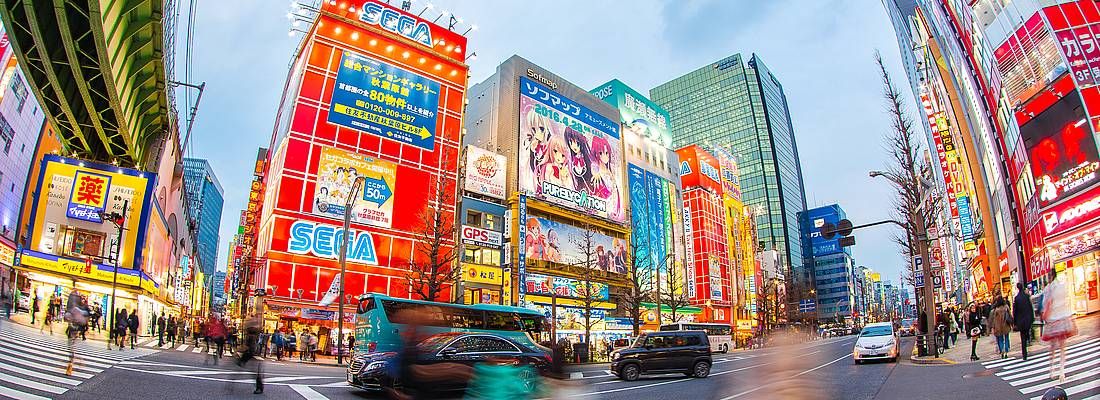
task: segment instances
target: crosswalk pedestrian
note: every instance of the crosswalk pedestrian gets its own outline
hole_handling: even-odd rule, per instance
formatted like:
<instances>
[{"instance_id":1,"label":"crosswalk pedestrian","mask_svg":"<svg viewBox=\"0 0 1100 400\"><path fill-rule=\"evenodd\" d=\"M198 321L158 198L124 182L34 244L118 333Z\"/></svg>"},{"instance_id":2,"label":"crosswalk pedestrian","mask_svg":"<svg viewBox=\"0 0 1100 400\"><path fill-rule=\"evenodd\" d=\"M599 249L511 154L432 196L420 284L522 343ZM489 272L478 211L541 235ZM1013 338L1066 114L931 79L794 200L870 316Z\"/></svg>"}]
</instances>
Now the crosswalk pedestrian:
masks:
<instances>
[{"instance_id":1,"label":"crosswalk pedestrian","mask_svg":"<svg viewBox=\"0 0 1100 400\"><path fill-rule=\"evenodd\" d=\"M1027 361L1015 358L989 361L981 364L987 369L995 370L994 375L1016 388L1024 395L1034 400L1041 399L1045 391L1056 386L1063 388L1072 399L1100 398L1100 380L1097 372L1100 368L1100 338L1090 338L1090 339L1066 346L1065 380L1051 376L1051 357L1047 352L1030 354Z\"/></svg>"},{"instance_id":2,"label":"crosswalk pedestrian","mask_svg":"<svg viewBox=\"0 0 1100 400\"><path fill-rule=\"evenodd\" d=\"M70 373L66 370L69 365L69 343L63 336L43 335L34 329L14 324L5 324L0 327L0 397L28 400L42 400L56 397L122 361L155 353L156 351L144 349L123 352L106 350L99 342L89 342L77 341L73 348L76 354L76 360Z\"/></svg>"}]
</instances>

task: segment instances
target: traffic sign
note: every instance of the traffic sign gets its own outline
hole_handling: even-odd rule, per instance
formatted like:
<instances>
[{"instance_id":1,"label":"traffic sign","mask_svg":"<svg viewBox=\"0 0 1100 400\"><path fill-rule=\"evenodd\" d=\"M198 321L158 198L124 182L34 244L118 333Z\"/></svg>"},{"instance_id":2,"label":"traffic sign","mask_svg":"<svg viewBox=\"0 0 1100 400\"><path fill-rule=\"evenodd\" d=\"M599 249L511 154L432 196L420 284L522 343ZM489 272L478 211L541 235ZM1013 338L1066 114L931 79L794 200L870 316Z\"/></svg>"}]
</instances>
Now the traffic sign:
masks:
<instances>
[{"instance_id":1,"label":"traffic sign","mask_svg":"<svg viewBox=\"0 0 1100 400\"><path fill-rule=\"evenodd\" d=\"M914 256L913 259L913 264L915 268L918 272L921 271L921 270L923 263L921 256Z\"/></svg>"},{"instance_id":2,"label":"traffic sign","mask_svg":"<svg viewBox=\"0 0 1100 400\"><path fill-rule=\"evenodd\" d=\"M941 274L935 273L932 276L932 277L934 288L938 288L936 289L942 288L943 284L943 278Z\"/></svg>"},{"instance_id":3,"label":"traffic sign","mask_svg":"<svg viewBox=\"0 0 1100 400\"><path fill-rule=\"evenodd\" d=\"M917 288L923 288L924 284L924 279L923 272L919 270L915 272L914 279L914 287ZM918 259L919 261L919 256Z\"/></svg>"}]
</instances>

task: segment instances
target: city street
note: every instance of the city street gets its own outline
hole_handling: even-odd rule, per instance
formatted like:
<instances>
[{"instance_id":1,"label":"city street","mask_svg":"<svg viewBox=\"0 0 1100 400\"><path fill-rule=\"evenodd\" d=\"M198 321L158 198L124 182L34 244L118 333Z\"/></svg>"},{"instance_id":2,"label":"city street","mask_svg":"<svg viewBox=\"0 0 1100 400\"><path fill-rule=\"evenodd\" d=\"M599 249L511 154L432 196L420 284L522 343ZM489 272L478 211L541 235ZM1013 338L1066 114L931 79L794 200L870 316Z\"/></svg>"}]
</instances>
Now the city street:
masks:
<instances>
[{"instance_id":1,"label":"city street","mask_svg":"<svg viewBox=\"0 0 1100 400\"><path fill-rule=\"evenodd\" d=\"M1039 351L1027 363L1012 359L952 365L914 365L909 359L913 343L912 337L902 341L903 358L896 363L879 362L855 366L850 355L855 336L845 336L800 344L715 355L715 365L707 379L686 378L679 374L648 376L634 382L624 382L606 372L606 364L587 365L573 369L569 381L551 381L554 398L629 399L768 399L781 398L908 399L912 398L971 399L974 392L996 399L1035 398L1052 385L1046 375L1048 359ZM225 357L215 366L211 358L189 344L156 348L154 342L135 350L107 351L100 342L77 342L78 363L71 377L64 374L68 350L60 335L39 334L35 329L8 323L0 327L0 397L31 400L93 398L134 399L156 398L199 399L252 396L255 362L243 369L233 365L234 358ZM377 398L381 396L345 386L342 367L265 360L263 364L265 383L264 399L330 399ZM1067 383L1063 385L1074 399L1091 399L1100 394L1100 381L1095 379L1096 365L1100 363L1100 337L1076 337L1072 342L1067 360Z\"/></svg>"}]
</instances>

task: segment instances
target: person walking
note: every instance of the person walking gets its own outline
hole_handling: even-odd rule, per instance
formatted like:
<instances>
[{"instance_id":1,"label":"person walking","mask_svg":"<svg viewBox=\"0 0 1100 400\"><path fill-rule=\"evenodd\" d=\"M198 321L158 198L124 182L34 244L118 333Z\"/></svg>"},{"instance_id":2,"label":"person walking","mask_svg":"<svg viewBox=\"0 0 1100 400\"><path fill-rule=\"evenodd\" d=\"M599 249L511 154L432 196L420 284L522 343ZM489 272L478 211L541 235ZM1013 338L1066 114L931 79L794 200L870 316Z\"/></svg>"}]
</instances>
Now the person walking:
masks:
<instances>
[{"instance_id":1,"label":"person walking","mask_svg":"<svg viewBox=\"0 0 1100 400\"><path fill-rule=\"evenodd\" d=\"M1044 323L1042 339L1050 343L1050 351L1051 379L1065 382L1065 340L1077 334L1077 328L1075 324L1073 313L1069 298L1069 294L1064 275L1060 275L1053 268L1051 272L1052 280L1043 291L1042 319ZM1056 371L1055 357L1060 352L1060 360Z\"/></svg>"},{"instance_id":2,"label":"person walking","mask_svg":"<svg viewBox=\"0 0 1100 400\"><path fill-rule=\"evenodd\" d=\"M287 352L287 357L293 357L295 351L297 347L297 338L293 330L289 329L288 331L289 333L286 338L286 345L285 345Z\"/></svg>"},{"instance_id":3,"label":"person walking","mask_svg":"<svg viewBox=\"0 0 1100 400\"><path fill-rule=\"evenodd\" d=\"M1028 347L1031 342L1031 328L1034 321L1034 310L1025 284L1021 282L1017 283L1017 292L1013 302L1013 319L1014 325L1020 337L1022 360L1027 361L1027 351Z\"/></svg>"},{"instance_id":4,"label":"person walking","mask_svg":"<svg viewBox=\"0 0 1100 400\"><path fill-rule=\"evenodd\" d=\"M174 315L170 315L167 320L165 325L165 329L168 337L167 341L171 343L174 348L176 344L177 323Z\"/></svg>"},{"instance_id":5,"label":"person walking","mask_svg":"<svg viewBox=\"0 0 1100 400\"><path fill-rule=\"evenodd\" d=\"M31 324L33 325L35 324L36 316L39 306L39 298L36 292L33 298L31 306L29 311L31 318Z\"/></svg>"},{"instance_id":6,"label":"person walking","mask_svg":"<svg viewBox=\"0 0 1100 400\"><path fill-rule=\"evenodd\" d=\"M948 314L948 331L950 339L951 346L957 346L957 341L959 329L958 315L954 307L950 307Z\"/></svg>"},{"instance_id":7,"label":"person walking","mask_svg":"<svg viewBox=\"0 0 1100 400\"><path fill-rule=\"evenodd\" d=\"M158 339L158 347L163 347L164 343L166 324L167 322L163 313L162 312L156 321L156 327Z\"/></svg>"},{"instance_id":8,"label":"person walking","mask_svg":"<svg viewBox=\"0 0 1100 400\"><path fill-rule=\"evenodd\" d=\"M89 327L94 328L97 332L101 331L99 322L102 316L102 312L101 307L97 304L91 305L91 311L89 317Z\"/></svg>"},{"instance_id":9,"label":"person walking","mask_svg":"<svg viewBox=\"0 0 1100 400\"><path fill-rule=\"evenodd\" d=\"M346 341L349 350L348 353L349 356L354 354L355 350L355 335L353 334L348 334Z\"/></svg>"},{"instance_id":10,"label":"person walking","mask_svg":"<svg viewBox=\"0 0 1100 400\"><path fill-rule=\"evenodd\" d=\"M86 301L77 289L73 289L70 293L64 319L68 324L66 331L67 341L69 356L68 364L65 371L66 375L72 375L76 357L75 348L75 342L77 335L85 331L88 320L87 319L88 314Z\"/></svg>"},{"instance_id":11,"label":"person walking","mask_svg":"<svg viewBox=\"0 0 1100 400\"><path fill-rule=\"evenodd\" d=\"M1012 316L1007 303L1004 298L999 295L995 298L989 318L989 325L992 335L995 337L998 348L999 356L1003 359L1008 357L1009 347L1009 334L1011 333L1013 323Z\"/></svg>"},{"instance_id":12,"label":"person walking","mask_svg":"<svg viewBox=\"0 0 1100 400\"><path fill-rule=\"evenodd\" d=\"M298 344L299 360L304 362L306 359L306 354L308 350L309 336L309 330L303 330L300 336Z\"/></svg>"},{"instance_id":13,"label":"person walking","mask_svg":"<svg viewBox=\"0 0 1100 400\"><path fill-rule=\"evenodd\" d=\"M259 349L260 344L259 336L262 332L262 316L258 313L249 317L245 322L245 343L246 349L241 355L236 364L239 367L244 368L247 363L255 358ZM254 394L263 394L263 370L261 361L257 359L256 362L257 367L255 375L255 387Z\"/></svg>"},{"instance_id":14,"label":"person walking","mask_svg":"<svg viewBox=\"0 0 1100 400\"><path fill-rule=\"evenodd\" d=\"M129 315L128 323L130 340L130 348L134 350L136 343L137 339L139 330L139 323L138 310L135 308Z\"/></svg>"},{"instance_id":15,"label":"person walking","mask_svg":"<svg viewBox=\"0 0 1100 400\"><path fill-rule=\"evenodd\" d=\"M318 349L319 339L318 335L311 333L309 339L309 358L311 362L316 362L316 353Z\"/></svg>"},{"instance_id":16,"label":"person walking","mask_svg":"<svg viewBox=\"0 0 1100 400\"><path fill-rule=\"evenodd\" d=\"M970 359L972 361L977 361L979 358L976 353L976 349L979 338L982 333L981 321L982 319L979 309L976 303L971 303L969 307L968 316L966 326L968 336L972 342L972 349Z\"/></svg>"},{"instance_id":17,"label":"person walking","mask_svg":"<svg viewBox=\"0 0 1100 400\"><path fill-rule=\"evenodd\" d=\"M124 308L117 312L115 322L115 326L111 328L115 331L116 343L120 351L124 350L126 341L127 332L129 328L129 318L126 310Z\"/></svg>"},{"instance_id":18,"label":"person walking","mask_svg":"<svg viewBox=\"0 0 1100 400\"><path fill-rule=\"evenodd\" d=\"M283 347L285 346L285 338L281 330L276 330L272 337L271 341L271 345L274 351L276 359L280 361L282 360Z\"/></svg>"}]
</instances>

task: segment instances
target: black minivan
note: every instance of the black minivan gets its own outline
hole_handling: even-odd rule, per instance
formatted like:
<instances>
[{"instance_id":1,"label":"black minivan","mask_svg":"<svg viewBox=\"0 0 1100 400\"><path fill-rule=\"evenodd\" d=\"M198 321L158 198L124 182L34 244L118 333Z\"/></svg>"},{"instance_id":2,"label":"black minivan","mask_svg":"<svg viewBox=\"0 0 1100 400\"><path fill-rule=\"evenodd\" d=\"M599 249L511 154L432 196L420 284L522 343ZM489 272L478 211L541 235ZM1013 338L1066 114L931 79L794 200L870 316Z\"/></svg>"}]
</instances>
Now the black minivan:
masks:
<instances>
[{"instance_id":1,"label":"black minivan","mask_svg":"<svg viewBox=\"0 0 1100 400\"><path fill-rule=\"evenodd\" d=\"M635 381L642 374L681 372L688 376L703 378L709 375L712 362L709 341L704 331L663 331L640 335L631 346L616 350L612 353L611 372L626 381Z\"/></svg>"}]
</instances>

